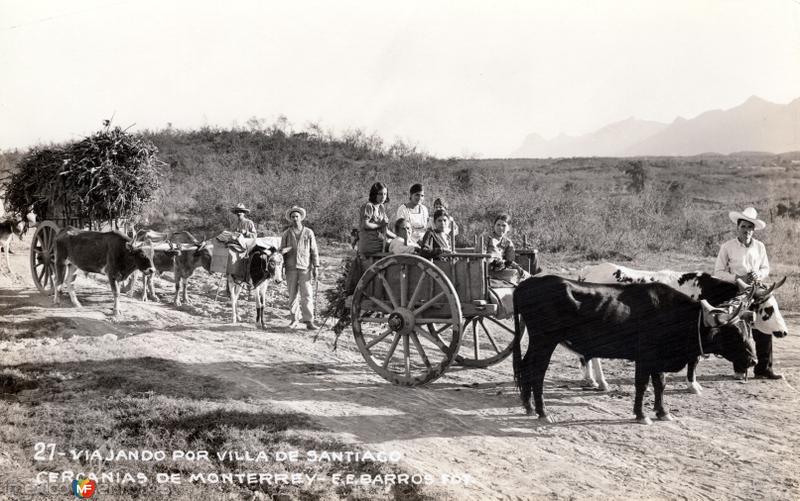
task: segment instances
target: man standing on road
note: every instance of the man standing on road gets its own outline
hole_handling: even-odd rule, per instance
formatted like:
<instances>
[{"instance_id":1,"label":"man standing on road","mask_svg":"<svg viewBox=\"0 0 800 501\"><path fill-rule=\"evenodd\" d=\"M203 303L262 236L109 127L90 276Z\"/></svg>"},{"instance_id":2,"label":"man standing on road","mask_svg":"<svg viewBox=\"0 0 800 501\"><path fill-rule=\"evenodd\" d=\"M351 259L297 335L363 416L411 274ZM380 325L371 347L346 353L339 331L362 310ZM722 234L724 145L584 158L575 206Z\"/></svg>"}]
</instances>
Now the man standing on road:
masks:
<instances>
[{"instance_id":1,"label":"man standing on road","mask_svg":"<svg viewBox=\"0 0 800 501\"><path fill-rule=\"evenodd\" d=\"M291 318L290 329L298 326L300 321L306 324L307 330L313 330L318 327L314 324L313 287L313 281L316 277L319 265L319 258L316 240L312 230L304 226L302 222L306 216L306 211L302 207L293 206L286 212L285 217L292 225L283 233L281 241L281 251L284 255Z\"/></svg>"},{"instance_id":2,"label":"man standing on road","mask_svg":"<svg viewBox=\"0 0 800 501\"><path fill-rule=\"evenodd\" d=\"M736 225L737 237L727 241L721 245L715 264L714 275L720 278L734 281L738 278L748 283L757 283L766 279L770 270L765 245L760 241L753 238L754 230L761 230L766 227L766 223L758 218L757 211L752 207L748 207L743 212L731 211L729 217ZM754 378L773 379L783 379L782 375L774 373L772 367L773 361L772 334L753 330L753 334L758 361L754 369ZM737 379L744 379L747 368L734 366Z\"/></svg>"}]
</instances>

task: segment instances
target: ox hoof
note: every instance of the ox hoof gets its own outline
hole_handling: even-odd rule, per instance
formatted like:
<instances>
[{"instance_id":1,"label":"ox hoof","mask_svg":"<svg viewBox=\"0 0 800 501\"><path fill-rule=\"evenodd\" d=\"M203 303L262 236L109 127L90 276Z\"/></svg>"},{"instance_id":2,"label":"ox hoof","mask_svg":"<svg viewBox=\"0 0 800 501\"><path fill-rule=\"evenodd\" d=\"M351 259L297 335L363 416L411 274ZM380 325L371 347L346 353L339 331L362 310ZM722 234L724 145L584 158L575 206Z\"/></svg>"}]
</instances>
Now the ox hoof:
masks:
<instances>
[{"instance_id":1,"label":"ox hoof","mask_svg":"<svg viewBox=\"0 0 800 501\"><path fill-rule=\"evenodd\" d=\"M547 415L540 415L538 418L539 422L541 422L547 424L552 424L555 422L553 418L551 416Z\"/></svg>"},{"instance_id":2,"label":"ox hoof","mask_svg":"<svg viewBox=\"0 0 800 501\"><path fill-rule=\"evenodd\" d=\"M673 421L674 419L674 417L668 412L661 415L657 415L657 418L661 421Z\"/></svg>"},{"instance_id":3,"label":"ox hoof","mask_svg":"<svg viewBox=\"0 0 800 501\"><path fill-rule=\"evenodd\" d=\"M609 386L607 382L603 381L598 385L597 391L605 392L609 391Z\"/></svg>"},{"instance_id":4,"label":"ox hoof","mask_svg":"<svg viewBox=\"0 0 800 501\"><path fill-rule=\"evenodd\" d=\"M597 389L599 388L599 384L593 379L583 379L581 383L581 387L588 389Z\"/></svg>"},{"instance_id":5,"label":"ox hoof","mask_svg":"<svg viewBox=\"0 0 800 501\"><path fill-rule=\"evenodd\" d=\"M636 422L639 424L646 425L650 425L652 424L652 420L648 417L646 416L642 416L644 417L636 418Z\"/></svg>"},{"instance_id":6,"label":"ox hoof","mask_svg":"<svg viewBox=\"0 0 800 501\"><path fill-rule=\"evenodd\" d=\"M702 393L702 388L699 384L695 382L690 384L687 389L689 393L695 394L696 395L701 395Z\"/></svg>"}]
</instances>

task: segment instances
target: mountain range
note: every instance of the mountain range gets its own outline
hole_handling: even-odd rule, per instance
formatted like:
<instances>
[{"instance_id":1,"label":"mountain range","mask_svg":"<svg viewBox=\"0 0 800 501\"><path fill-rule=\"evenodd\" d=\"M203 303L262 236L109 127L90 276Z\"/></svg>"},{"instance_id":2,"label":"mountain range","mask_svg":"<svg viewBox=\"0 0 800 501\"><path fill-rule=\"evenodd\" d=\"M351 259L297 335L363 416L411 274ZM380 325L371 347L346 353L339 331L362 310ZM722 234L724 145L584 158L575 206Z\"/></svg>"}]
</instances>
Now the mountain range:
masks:
<instances>
[{"instance_id":1,"label":"mountain range","mask_svg":"<svg viewBox=\"0 0 800 501\"><path fill-rule=\"evenodd\" d=\"M524 140L521 146L509 155L514 158L578 157L603 156L623 157L628 156L688 156L706 153L730 154L743 151L778 153L800 150L800 98L784 105L769 102L756 96L752 96L739 106L725 110L710 110L690 119L678 117L670 124L633 118L613 123L588 134L577 136L560 135L548 141L537 134L530 134Z\"/></svg>"}]
</instances>

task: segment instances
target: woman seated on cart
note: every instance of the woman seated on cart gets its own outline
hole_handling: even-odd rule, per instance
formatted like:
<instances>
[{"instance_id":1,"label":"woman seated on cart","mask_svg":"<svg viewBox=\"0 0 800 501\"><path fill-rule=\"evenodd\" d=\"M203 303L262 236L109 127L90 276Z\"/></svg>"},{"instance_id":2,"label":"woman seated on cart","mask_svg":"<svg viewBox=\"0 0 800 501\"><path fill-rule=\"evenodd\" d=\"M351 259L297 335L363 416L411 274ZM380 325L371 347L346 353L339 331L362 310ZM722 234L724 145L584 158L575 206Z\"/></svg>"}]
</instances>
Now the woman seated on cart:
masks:
<instances>
[{"instance_id":1,"label":"woman seated on cart","mask_svg":"<svg viewBox=\"0 0 800 501\"><path fill-rule=\"evenodd\" d=\"M488 239L486 253L492 255L489 265L490 287L514 287L531 275L515 262L516 254L514 244L507 235L511 228L509 214L501 214L495 218L492 230Z\"/></svg>"},{"instance_id":2,"label":"woman seated on cart","mask_svg":"<svg viewBox=\"0 0 800 501\"><path fill-rule=\"evenodd\" d=\"M434 258L443 253L450 253L452 251L447 230L449 219L447 212L443 209L437 209L433 215L433 227L428 229L419 243L420 253L423 257Z\"/></svg>"}]
</instances>

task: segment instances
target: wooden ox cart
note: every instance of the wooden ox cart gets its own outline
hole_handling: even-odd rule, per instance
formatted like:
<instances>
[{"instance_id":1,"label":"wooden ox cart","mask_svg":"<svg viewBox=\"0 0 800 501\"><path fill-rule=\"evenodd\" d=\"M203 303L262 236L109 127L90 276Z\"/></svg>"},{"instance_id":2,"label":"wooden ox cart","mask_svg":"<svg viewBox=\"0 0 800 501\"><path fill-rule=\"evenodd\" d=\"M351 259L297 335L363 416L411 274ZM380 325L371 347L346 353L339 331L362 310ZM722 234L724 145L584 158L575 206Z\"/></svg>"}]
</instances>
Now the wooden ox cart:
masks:
<instances>
[{"instance_id":1,"label":"wooden ox cart","mask_svg":"<svg viewBox=\"0 0 800 501\"><path fill-rule=\"evenodd\" d=\"M483 249L482 242L472 249L461 249L432 261L412 254L378 255L362 259L363 273L350 300L352 327L356 343L367 364L386 380L399 385L418 386L431 382L443 374L453 362L470 367L488 367L501 361L511 354L514 335L513 316L503 305L500 296L512 292L490 288L489 265L492 255L474 251ZM536 250L520 249L517 260L525 267L532 263Z\"/></svg>"}]
</instances>

